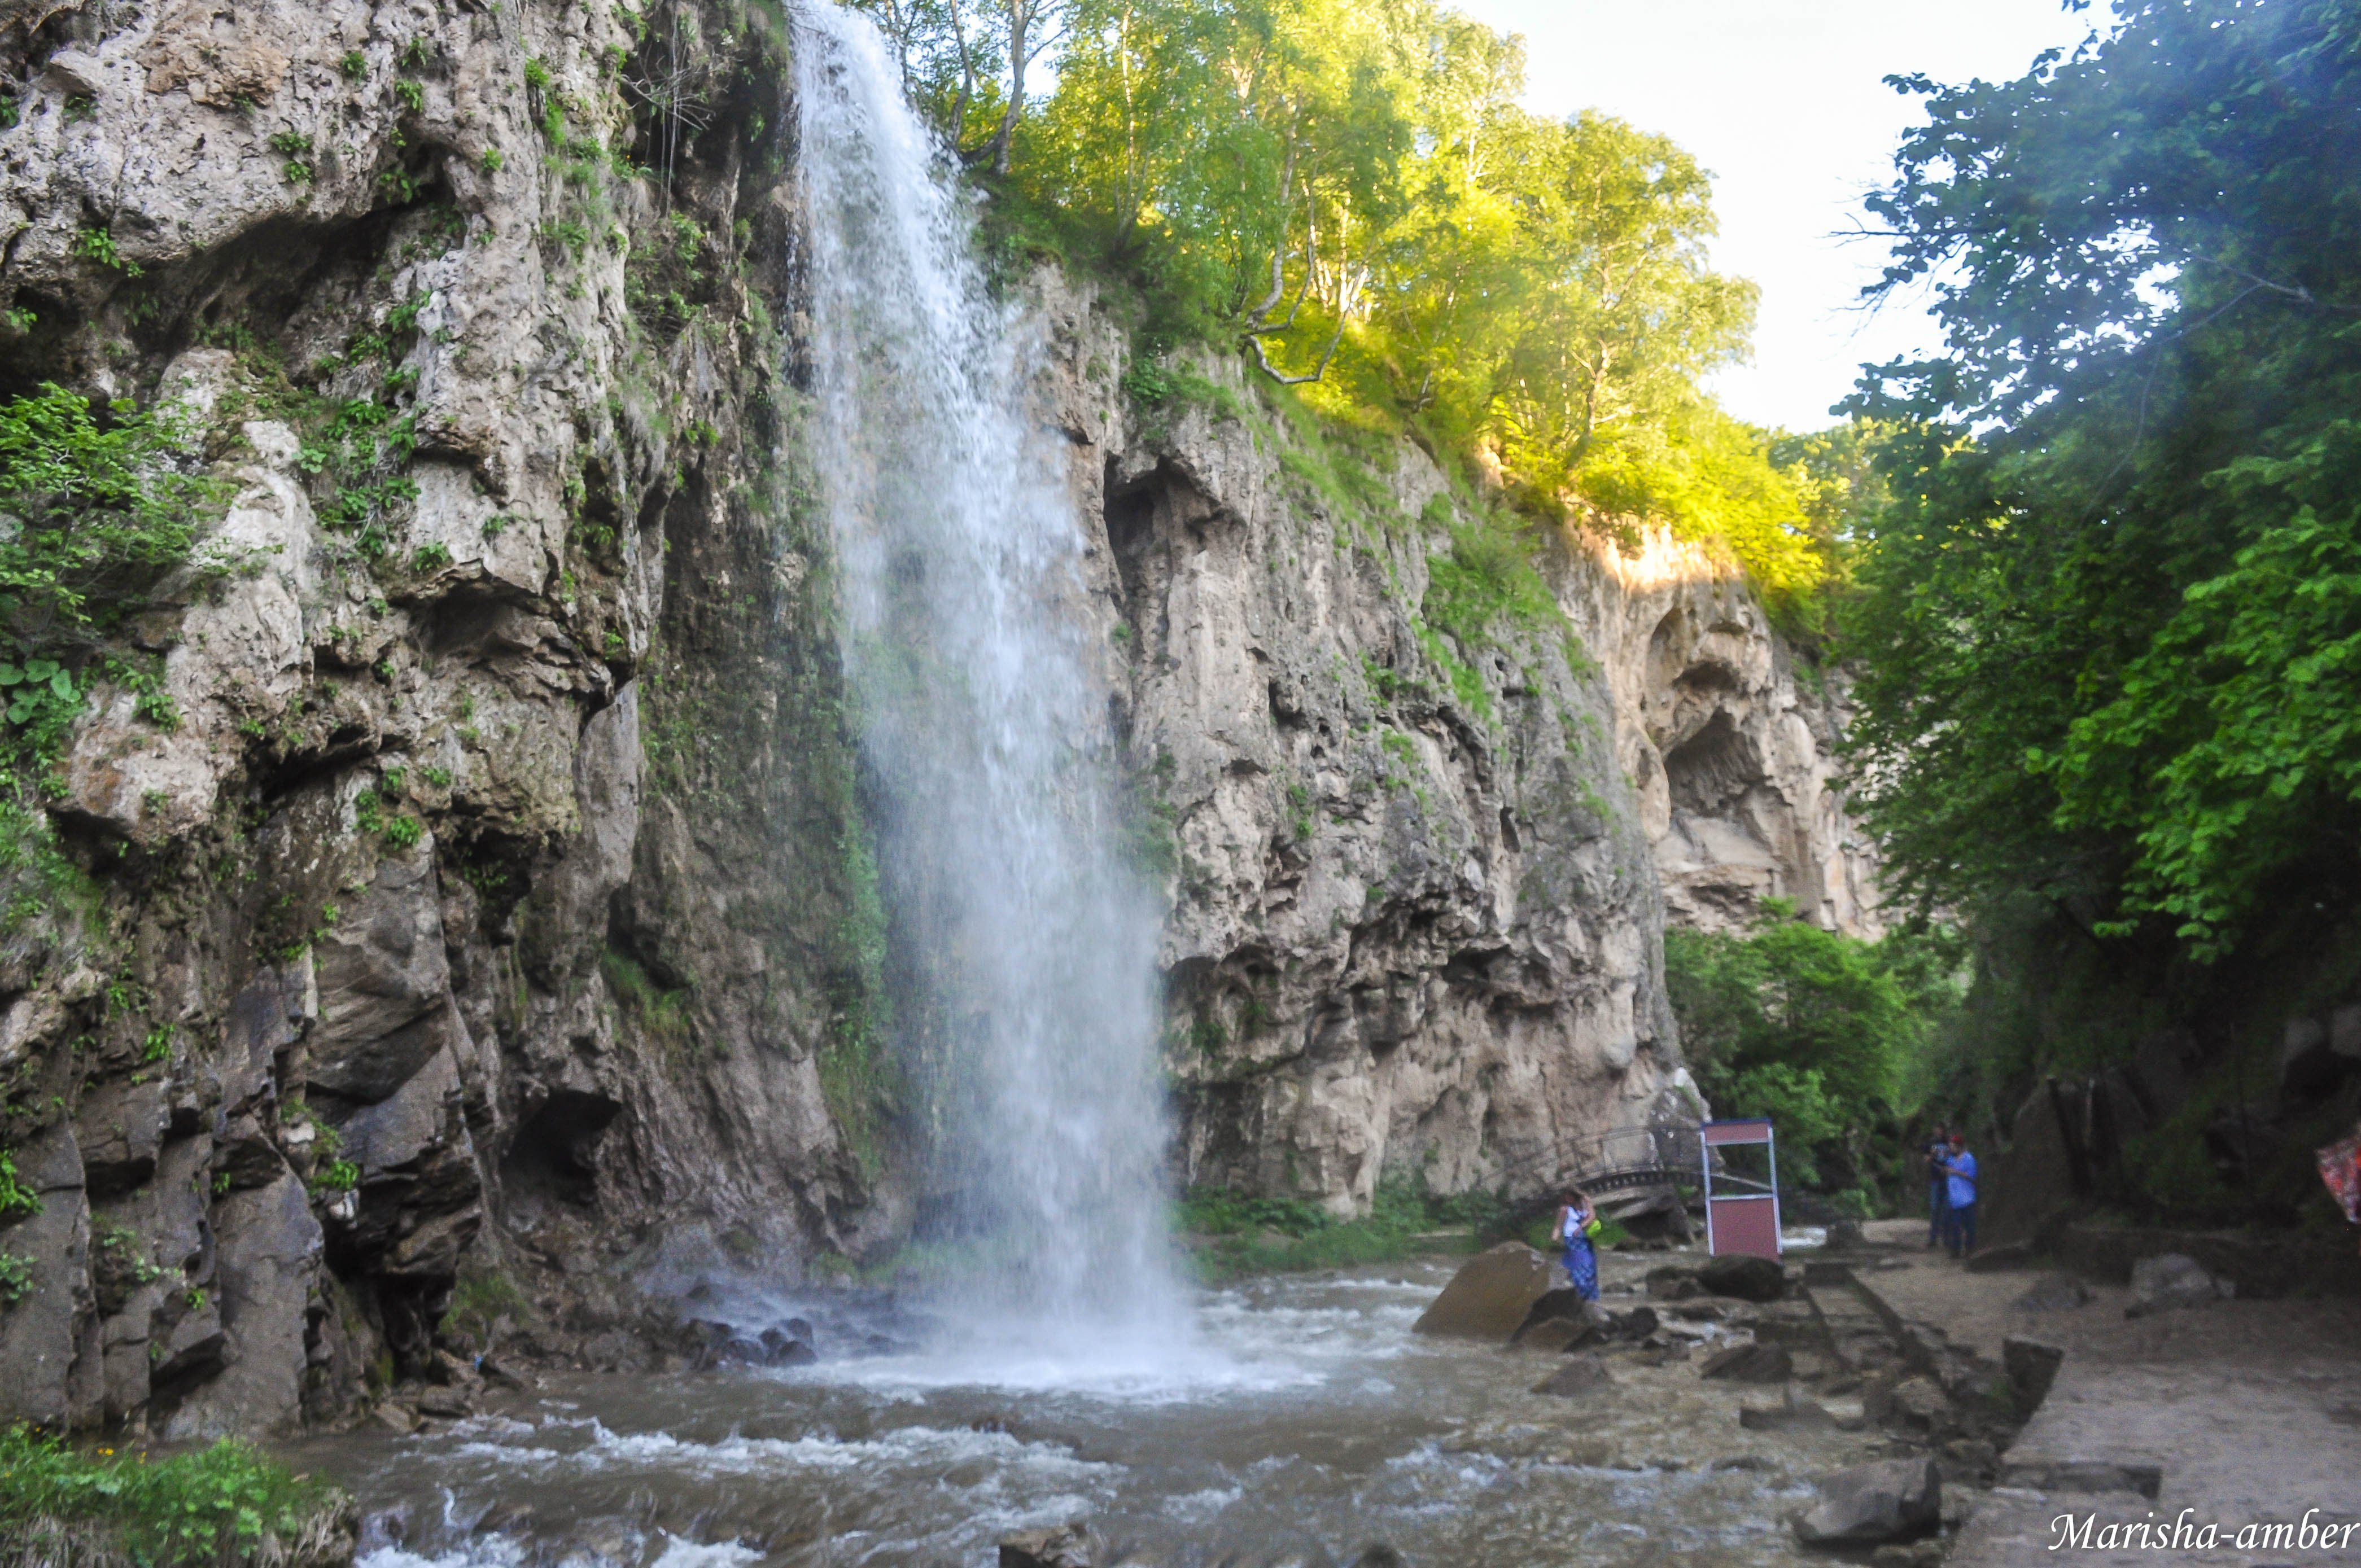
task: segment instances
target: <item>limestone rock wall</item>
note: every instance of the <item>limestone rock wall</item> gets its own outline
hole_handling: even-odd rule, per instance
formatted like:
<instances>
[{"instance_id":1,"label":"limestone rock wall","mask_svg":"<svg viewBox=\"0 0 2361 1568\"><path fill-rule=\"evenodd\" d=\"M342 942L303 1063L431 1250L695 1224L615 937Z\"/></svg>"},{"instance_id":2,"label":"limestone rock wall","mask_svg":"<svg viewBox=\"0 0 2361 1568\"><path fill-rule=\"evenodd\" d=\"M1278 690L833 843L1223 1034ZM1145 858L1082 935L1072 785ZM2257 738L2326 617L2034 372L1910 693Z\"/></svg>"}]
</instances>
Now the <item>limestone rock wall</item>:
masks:
<instances>
[{"instance_id":1,"label":"limestone rock wall","mask_svg":"<svg viewBox=\"0 0 2361 1568\"><path fill-rule=\"evenodd\" d=\"M1162 954L1169 1007L1166 1058L1181 1114L1180 1179L1365 1208L1382 1179L1423 1179L1438 1191L1548 1181L1561 1154L1589 1135L1688 1113L1690 1098L1662 983L1662 904L1641 802L1617 766L1617 711L1605 672L1552 626L1499 623L1487 635L1448 636L1427 620L1432 552L1448 552L1456 512L1439 469L1407 443L1347 451L1271 411L1232 370L1148 404L1122 397L1123 340L1074 298L1052 294L1058 396L1082 514L1092 520L1116 704L1172 902Z\"/></svg>"},{"instance_id":2,"label":"limestone rock wall","mask_svg":"<svg viewBox=\"0 0 2361 1568\"><path fill-rule=\"evenodd\" d=\"M1742 577L1701 551L1658 533L1632 556L1598 543L1572 554L1559 580L1561 603L1603 663L1614 707L1617 759L1632 784L1662 880L1667 918L1675 924L1716 931L1743 926L1765 896L1792 900L1803 917L1848 935L1874 939L1881 932L1874 849L1846 812L1838 752L1848 716L1842 667L1822 670L1793 652Z\"/></svg>"},{"instance_id":3,"label":"limestone rock wall","mask_svg":"<svg viewBox=\"0 0 2361 1568\"><path fill-rule=\"evenodd\" d=\"M552 1354L627 1361L650 1260L709 1253L797 1259L836 1244L866 1190L857 1119L832 1115L825 1079L865 983L854 954L858 832L822 595L796 496L793 388L781 372L792 189L775 14L686 0L655 26L606 4L329 4L55 5L8 18L0 72L23 84L0 130L0 391L47 382L180 411L187 466L217 475L228 499L191 569L159 586L117 641L71 655L92 701L40 784L12 762L0 974L0 1146L16 1175L0 1195L0 1416L192 1437L344 1420L388 1381L448 1370L436 1333L456 1291ZM643 83L666 79L697 102L695 124L650 112Z\"/></svg>"}]
</instances>

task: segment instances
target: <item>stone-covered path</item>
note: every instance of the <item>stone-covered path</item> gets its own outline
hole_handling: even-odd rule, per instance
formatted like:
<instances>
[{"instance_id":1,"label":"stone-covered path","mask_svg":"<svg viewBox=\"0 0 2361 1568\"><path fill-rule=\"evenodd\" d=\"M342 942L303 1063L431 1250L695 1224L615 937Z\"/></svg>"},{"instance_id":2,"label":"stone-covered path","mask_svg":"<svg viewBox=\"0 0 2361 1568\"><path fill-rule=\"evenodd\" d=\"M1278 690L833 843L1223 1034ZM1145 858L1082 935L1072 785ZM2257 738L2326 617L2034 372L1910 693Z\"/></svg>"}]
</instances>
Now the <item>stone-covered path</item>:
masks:
<instances>
[{"instance_id":1,"label":"stone-covered path","mask_svg":"<svg viewBox=\"0 0 2361 1568\"><path fill-rule=\"evenodd\" d=\"M1854 1278L1909 1332L1999 1363L2009 1338L2037 1341L2066 1352L2048 1397L2001 1456L1996 1486L1976 1500L1946 1557L1953 1568L2026 1568L2034 1563L2256 1564L2361 1561L2361 1301L2338 1300L2223 1300L2127 1320L2125 1288L2031 1269L1976 1274L1918 1246L1924 1225L1890 1221L1868 1226L1872 1249L1850 1256ZM2169 1529L2185 1519L2184 1542L2209 1524L2219 1526L2215 1544L2103 1550L2096 1544L2108 1523ZM2060 1518L2093 1519L2091 1548L2059 1544ZM2312 1527L2337 1526L2332 1546L2301 1535L2309 1510ZM2259 1532L2283 1524L2292 1532L2283 1543ZM2242 1548L2236 1532L2256 1526Z\"/></svg>"}]
</instances>

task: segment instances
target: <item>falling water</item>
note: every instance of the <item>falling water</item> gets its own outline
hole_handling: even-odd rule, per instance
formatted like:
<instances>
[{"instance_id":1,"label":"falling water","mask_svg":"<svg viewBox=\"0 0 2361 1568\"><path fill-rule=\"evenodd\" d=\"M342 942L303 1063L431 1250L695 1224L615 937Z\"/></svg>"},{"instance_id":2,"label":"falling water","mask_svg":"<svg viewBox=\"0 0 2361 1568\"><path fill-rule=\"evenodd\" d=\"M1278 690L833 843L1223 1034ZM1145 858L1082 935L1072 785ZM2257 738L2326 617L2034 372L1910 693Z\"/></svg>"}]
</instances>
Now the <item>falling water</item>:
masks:
<instances>
[{"instance_id":1,"label":"falling water","mask_svg":"<svg viewBox=\"0 0 2361 1568\"><path fill-rule=\"evenodd\" d=\"M1104 696L1084 651L1081 525L1042 433L1026 414L1029 335L987 292L973 256L970 209L934 139L907 106L888 49L867 20L820 0L796 13L796 62L817 422L812 436L840 569L842 652L855 701L884 895L894 911L906 1035L917 1037L939 1086L934 1184L956 1217L960 1256L973 1259L961 1303L1028 1332L1035 1347L1134 1339L1145 1313L1169 1331L1178 1312L1159 1177L1167 1132L1155 1060L1154 909L1121 855Z\"/></svg>"}]
</instances>

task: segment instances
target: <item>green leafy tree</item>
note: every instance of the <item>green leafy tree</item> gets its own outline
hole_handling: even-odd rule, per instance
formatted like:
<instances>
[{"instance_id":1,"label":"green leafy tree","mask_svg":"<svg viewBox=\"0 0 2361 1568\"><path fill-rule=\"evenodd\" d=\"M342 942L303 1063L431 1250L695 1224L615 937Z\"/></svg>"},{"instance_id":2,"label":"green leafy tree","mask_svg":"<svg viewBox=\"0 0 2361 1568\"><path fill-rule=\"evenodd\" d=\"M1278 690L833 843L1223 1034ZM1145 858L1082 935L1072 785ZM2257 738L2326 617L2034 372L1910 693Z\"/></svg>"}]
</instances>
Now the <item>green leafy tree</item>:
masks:
<instances>
[{"instance_id":1,"label":"green leafy tree","mask_svg":"<svg viewBox=\"0 0 2361 1568\"><path fill-rule=\"evenodd\" d=\"M1899 933L1872 943L1823 929L1797 917L1790 902L1768 898L1752 927L1731 934L1670 928L1665 937L1667 986L1693 1070L1718 1115L1769 1116L1777 1124L1789 1172L1808 1184L1838 1171L1858 1182L1881 1163L1873 1133L1910 1105L1925 1078L1924 1064L1958 1003L1957 956L1947 938Z\"/></svg>"},{"instance_id":2,"label":"green leafy tree","mask_svg":"<svg viewBox=\"0 0 2361 1568\"><path fill-rule=\"evenodd\" d=\"M1594 113L1558 122L1522 110L1522 44L1430 0L1072 0L1060 11L1055 92L1035 103L1009 69L1015 20L949 0L870 0L868 7L902 50L911 88L970 164L989 170L999 231L1128 282L1143 303L1142 346L1150 357L1185 341L1234 345L1266 379L1299 388L1314 411L1356 424L1409 429L1498 478L1530 513L1625 535L1652 523L1725 550L1783 603L1810 597L1828 576L1803 468L1771 456L1771 436L1728 417L1700 389L1703 377L1745 353L1754 288L1709 269L1710 176L1670 140ZM994 142L978 140L977 114L997 115Z\"/></svg>"},{"instance_id":3,"label":"green leafy tree","mask_svg":"<svg viewBox=\"0 0 2361 1568\"><path fill-rule=\"evenodd\" d=\"M1943 354L1882 367L1853 406L1897 427L1880 465L1894 497L1862 559L1851 647L1867 661L1857 737L1872 817L1886 847L1892 881L1927 906L1971 907L2032 892L2071 927L2100 940L2136 938L2202 965L2235 949L2272 910L2344 895L2361 861L2361 12L2349 3L2145 0L2120 8L2116 30L2007 84L1900 82L1927 98L1927 122L1902 144L1895 180L1872 203L1898 236L1889 285L1928 283L1947 329Z\"/></svg>"}]
</instances>

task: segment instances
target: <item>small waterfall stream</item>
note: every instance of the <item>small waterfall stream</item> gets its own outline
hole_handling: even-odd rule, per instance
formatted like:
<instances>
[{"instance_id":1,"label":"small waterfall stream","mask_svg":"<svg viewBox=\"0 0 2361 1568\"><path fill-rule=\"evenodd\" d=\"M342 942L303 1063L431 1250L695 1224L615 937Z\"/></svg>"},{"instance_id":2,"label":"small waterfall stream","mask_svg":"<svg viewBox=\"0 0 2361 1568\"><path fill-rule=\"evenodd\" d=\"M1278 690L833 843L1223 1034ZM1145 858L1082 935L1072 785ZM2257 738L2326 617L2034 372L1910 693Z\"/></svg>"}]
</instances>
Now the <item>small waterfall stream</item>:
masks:
<instances>
[{"instance_id":1,"label":"small waterfall stream","mask_svg":"<svg viewBox=\"0 0 2361 1568\"><path fill-rule=\"evenodd\" d=\"M840 566L842 654L853 694L884 893L894 912L906 1036L940 1108L933 1181L962 1271L960 1316L1020 1343L1088 1356L1090 1345L1170 1343L1184 1326L1159 1190L1167 1131L1157 1074L1153 958L1158 912L1121 856L1104 693L1089 670L1081 610L1082 532L1046 442L1025 412L1029 339L1017 317L990 297L973 255L971 211L937 142L909 108L888 48L865 18L820 0L796 10L796 59L816 418L811 438Z\"/></svg>"}]
</instances>

